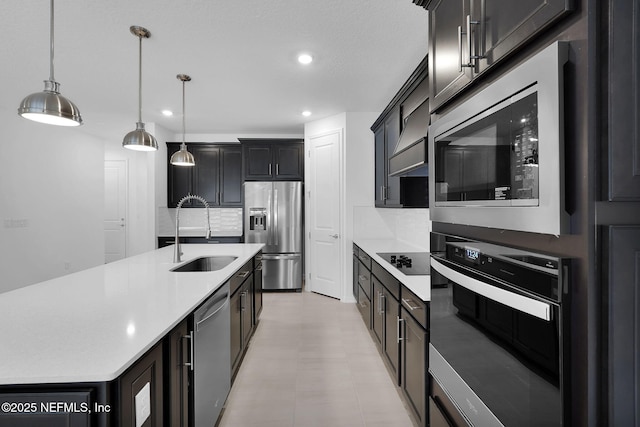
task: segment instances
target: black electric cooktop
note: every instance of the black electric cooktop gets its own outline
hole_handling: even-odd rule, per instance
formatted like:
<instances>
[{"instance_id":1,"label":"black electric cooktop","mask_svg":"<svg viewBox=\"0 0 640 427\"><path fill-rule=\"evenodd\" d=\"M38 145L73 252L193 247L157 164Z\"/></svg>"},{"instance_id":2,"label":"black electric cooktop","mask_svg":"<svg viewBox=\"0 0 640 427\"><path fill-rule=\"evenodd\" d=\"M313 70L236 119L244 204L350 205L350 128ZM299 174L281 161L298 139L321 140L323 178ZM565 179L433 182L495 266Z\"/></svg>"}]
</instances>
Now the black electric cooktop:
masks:
<instances>
[{"instance_id":1,"label":"black electric cooktop","mask_svg":"<svg viewBox=\"0 0 640 427\"><path fill-rule=\"evenodd\" d=\"M376 254L392 265L405 275L430 275L430 252L400 252L398 253L378 253Z\"/></svg>"}]
</instances>

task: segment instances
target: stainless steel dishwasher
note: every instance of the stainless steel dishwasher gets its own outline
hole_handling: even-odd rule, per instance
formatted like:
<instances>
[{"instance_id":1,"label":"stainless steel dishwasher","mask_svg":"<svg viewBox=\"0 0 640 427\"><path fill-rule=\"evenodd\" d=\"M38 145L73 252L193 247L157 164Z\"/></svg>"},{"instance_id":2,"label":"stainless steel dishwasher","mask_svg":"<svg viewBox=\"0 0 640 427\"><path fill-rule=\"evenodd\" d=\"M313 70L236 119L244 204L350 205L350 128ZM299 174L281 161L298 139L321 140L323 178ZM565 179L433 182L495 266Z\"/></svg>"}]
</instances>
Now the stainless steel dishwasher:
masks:
<instances>
[{"instance_id":1,"label":"stainless steel dishwasher","mask_svg":"<svg viewBox=\"0 0 640 427\"><path fill-rule=\"evenodd\" d=\"M193 373L193 396L194 426L214 426L226 400L230 389L230 330L229 283L227 282L220 288L194 312L193 327L192 352L193 358L191 366Z\"/></svg>"}]
</instances>

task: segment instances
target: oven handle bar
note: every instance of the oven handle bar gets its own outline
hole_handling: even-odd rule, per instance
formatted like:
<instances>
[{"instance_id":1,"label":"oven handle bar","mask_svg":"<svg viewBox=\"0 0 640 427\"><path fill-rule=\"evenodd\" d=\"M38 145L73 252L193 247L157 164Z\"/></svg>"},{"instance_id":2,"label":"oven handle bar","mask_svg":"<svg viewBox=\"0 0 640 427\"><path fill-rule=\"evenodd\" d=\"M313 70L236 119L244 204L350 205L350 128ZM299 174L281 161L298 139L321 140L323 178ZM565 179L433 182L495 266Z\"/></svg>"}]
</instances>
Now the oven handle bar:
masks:
<instances>
[{"instance_id":1,"label":"oven handle bar","mask_svg":"<svg viewBox=\"0 0 640 427\"><path fill-rule=\"evenodd\" d=\"M432 257L431 260L431 266L438 272L453 282L487 298L505 305L517 310L531 315L546 321L551 321L552 312L550 304L502 289L465 275L443 264Z\"/></svg>"}]
</instances>

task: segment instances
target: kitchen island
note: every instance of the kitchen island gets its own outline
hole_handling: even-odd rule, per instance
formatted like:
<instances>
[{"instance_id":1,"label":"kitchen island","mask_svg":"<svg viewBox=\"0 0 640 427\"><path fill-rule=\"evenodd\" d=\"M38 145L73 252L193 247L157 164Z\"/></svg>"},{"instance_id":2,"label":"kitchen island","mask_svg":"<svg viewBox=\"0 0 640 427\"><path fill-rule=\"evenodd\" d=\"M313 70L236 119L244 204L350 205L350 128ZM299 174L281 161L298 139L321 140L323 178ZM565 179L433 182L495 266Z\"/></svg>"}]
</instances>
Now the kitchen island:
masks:
<instances>
[{"instance_id":1,"label":"kitchen island","mask_svg":"<svg viewBox=\"0 0 640 427\"><path fill-rule=\"evenodd\" d=\"M184 262L173 264L173 247L167 247L5 293L0 296L0 393L22 391L33 392L40 389L56 390L65 384L85 385L108 384L117 380L141 358L160 344L164 337L183 321L203 302L260 252L262 244L193 245L185 244L182 248ZM173 268L198 257L220 255L238 257L221 270L202 272L171 272ZM93 399L104 399L100 404L114 405L111 399L118 394L107 387L93 392ZM107 416L104 421L97 424L110 425ZM4 422L0 412L0 426Z\"/></svg>"}]
</instances>

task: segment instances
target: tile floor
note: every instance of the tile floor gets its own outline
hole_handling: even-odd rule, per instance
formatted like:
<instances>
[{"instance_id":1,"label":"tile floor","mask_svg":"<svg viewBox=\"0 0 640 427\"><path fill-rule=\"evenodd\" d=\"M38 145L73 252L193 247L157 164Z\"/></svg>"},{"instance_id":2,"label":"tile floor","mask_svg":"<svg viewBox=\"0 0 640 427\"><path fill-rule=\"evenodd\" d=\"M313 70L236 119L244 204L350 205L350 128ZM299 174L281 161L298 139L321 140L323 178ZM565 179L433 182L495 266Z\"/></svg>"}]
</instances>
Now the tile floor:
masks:
<instances>
[{"instance_id":1,"label":"tile floor","mask_svg":"<svg viewBox=\"0 0 640 427\"><path fill-rule=\"evenodd\" d=\"M246 427L255 426L268 427L307 426L330 427L348 426L411 427L412 423L399 392L393 382L354 304L348 304L312 293L264 293L264 306L259 325L252 339L227 401L226 409L219 423L220 427Z\"/></svg>"}]
</instances>

